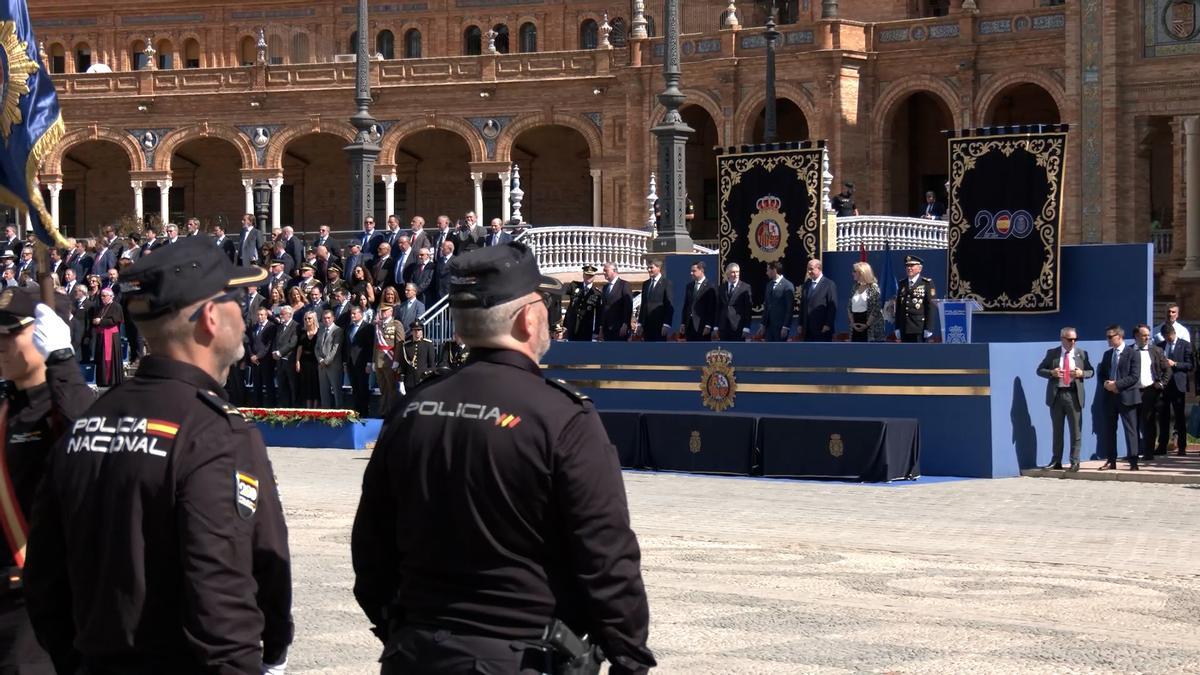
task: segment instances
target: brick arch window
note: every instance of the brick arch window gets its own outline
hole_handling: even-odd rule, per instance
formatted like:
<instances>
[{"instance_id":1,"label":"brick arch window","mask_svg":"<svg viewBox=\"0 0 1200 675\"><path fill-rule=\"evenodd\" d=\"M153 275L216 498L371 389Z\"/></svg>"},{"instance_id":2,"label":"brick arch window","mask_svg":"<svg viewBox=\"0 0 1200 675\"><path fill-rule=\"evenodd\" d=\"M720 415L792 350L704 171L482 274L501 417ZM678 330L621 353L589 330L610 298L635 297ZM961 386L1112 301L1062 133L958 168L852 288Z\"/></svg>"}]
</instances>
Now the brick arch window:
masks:
<instances>
[{"instance_id":1,"label":"brick arch window","mask_svg":"<svg viewBox=\"0 0 1200 675\"><path fill-rule=\"evenodd\" d=\"M144 70L147 66L147 58L145 52L146 42L140 39L134 41L130 47L130 62L132 70Z\"/></svg>"},{"instance_id":2,"label":"brick arch window","mask_svg":"<svg viewBox=\"0 0 1200 675\"><path fill-rule=\"evenodd\" d=\"M596 49L598 44L598 25L596 21L592 19L587 19L581 24L579 34L579 49Z\"/></svg>"},{"instance_id":3,"label":"brick arch window","mask_svg":"<svg viewBox=\"0 0 1200 675\"><path fill-rule=\"evenodd\" d=\"M415 28L411 28L405 32L404 39L404 58L421 58L421 32Z\"/></svg>"},{"instance_id":4,"label":"brick arch window","mask_svg":"<svg viewBox=\"0 0 1200 675\"><path fill-rule=\"evenodd\" d=\"M376 53L382 55L384 59L394 59L395 55L394 36L393 31L385 29L377 34L376 41Z\"/></svg>"},{"instance_id":5,"label":"brick arch window","mask_svg":"<svg viewBox=\"0 0 1200 675\"><path fill-rule=\"evenodd\" d=\"M294 64L304 64L310 62L310 53L309 36L305 33L296 33L292 38L290 61Z\"/></svg>"},{"instance_id":6,"label":"brick arch window","mask_svg":"<svg viewBox=\"0 0 1200 675\"><path fill-rule=\"evenodd\" d=\"M653 17L649 15L645 15L647 36L652 38L656 36L656 29L655 22Z\"/></svg>"},{"instance_id":7,"label":"brick arch window","mask_svg":"<svg viewBox=\"0 0 1200 675\"><path fill-rule=\"evenodd\" d=\"M479 26L471 25L464 32L464 40L463 51L464 55L480 55L482 52L482 34Z\"/></svg>"},{"instance_id":8,"label":"brick arch window","mask_svg":"<svg viewBox=\"0 0 1200 675\"><path fill-rule=\"evenodd\" d=\"M187 38L183 44L183 53L184 68L192 69L201 67L200 46L198 41L193 38Z\"/></svg>"},{"instance_id":9,"label":"brick arch window","mask_svg":"<svg viewBox=\"0 0 1200 675\"><path fill-rule=\"evenodd\" d=\"M535 25L531 22L526 22L519 27L519 51L528 53L537 51L537 30Z\"/></svg>"},{"instance_id":10,"label":"brick arch window","mask_svg":"<svg viewBox=\"0 0 1200 675\"><path fill-rule=\"evenodd\" d=\"M255 37L247 35L241 39L239 49L239 58L242 66L250 66L254 65L257 57L257 42Z\"/></svg>"},{"instance_id":11,"label":"brick arch window","mask_svg":"<svg viewBox=\"0 0 1200 675\"><path fill-rule=\"evenodd\" d=\"M282 37L277 34L273 34L267 37L268 46L267 51L268 63L275 65L282 65L285 60L284 44Z\"/></svg>"},{"instance_id":12,"label":"brick arch window","mask_svg":"<svg viewBox=\"0 0 1200 675\"><path fill-rule=\"evenodd\" d=\"M628 36L626 21L620 17L616 17L610 22L611 32L609 38L611 44L615 47L622 47L627 46Z\"/></svg>"},{"instance_id":13,"label":"brick arch window","mask_svg":"<svg viewBox=\"0 0 1200 675\"><path fill-rule=\"evenodd\" d=\"M65 73L66 67L66 58L64 46L60 43L52 43L48 51L50 72L53 74Z\"/></svg>"},{"instance_id":14,"label":"brick arch window","mask_svg":"<svg viewBox=\"0 0 1200 675\"><path fill-rule=\"evenodd\" d=\"M174 68L175 64L174 59L174 47L170 40L164 39L159 41L156 47L157 52L156 56L158 69L163 70L168 70Z\"/></svg>"},{"instance_id":15,"label":"brick arch window","mask_svg":"<svg viewBox=\"0 0 1200 675\"><path fill-rule=\"evenodd\" d=\"M87 42L81 42L76 44L74 52L75 56L75 72L80 73L85 73L92 66L92 50Z\"/></svg>"},{"instance_id":16,"label":"brick arch window","mask_svg":"<svg viewBox=\"0 0 1200 675\"><path fill-rule=\"evenodd\" d=\"M344 53L350 53L357 54L358 46L358 34L356 30L350 34L347 51Z\"/></svg>"},{"instance_id":17,"label":"brick arch window","mask_svg":"<svg viewBox=\"0 0 1200 675\"><path fill-rule=\"evenodd\" d=\"M495 45L497 52L504 54L508 54L510 50L509 37L509 30L506 24L497 24L491 29L496 33L495 40Z\"/></svg>"}]
</instances>

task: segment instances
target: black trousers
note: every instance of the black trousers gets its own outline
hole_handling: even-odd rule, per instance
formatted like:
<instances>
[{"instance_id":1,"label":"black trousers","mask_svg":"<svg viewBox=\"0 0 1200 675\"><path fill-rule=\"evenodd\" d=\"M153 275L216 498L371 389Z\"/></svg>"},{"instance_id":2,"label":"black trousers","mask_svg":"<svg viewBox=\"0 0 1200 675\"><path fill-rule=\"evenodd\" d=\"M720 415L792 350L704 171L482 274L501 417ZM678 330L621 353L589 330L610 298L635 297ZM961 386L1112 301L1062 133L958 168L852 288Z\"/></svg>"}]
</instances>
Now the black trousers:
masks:
<instances>
[{"instance_id":1,"label":"black trousers","mask_svg":"<svg viewBox=\"0 0 1200 675\"><path fill-rule=\"evenodd\" d=\"M1141 402L1138 408L1139 454L1150 457L1153 453L1158 433L1158 408L1162 390L1152 385L1141 390Z\"/></svg>"},{"instance_id":2,"label":"black trousers","mask_svg":"<svg viewBox=\"0 0 1200 675\"><path fill-rule=\"evenodd\" d=\"M365 366L361 365L356 366L348 364L348 377L350 381L352 391L353 407L362 417L367 417L369 413L370 392L369 376L365 371Z\"/></svg>"},{"instance_id":3,"label":"black trousers","mask_svg":"<svg viewBox=\"0 0 1200 675\"><path fill-rule=\"evenodd\" d=\"M1160 410L1161 415L1158 424L1158 433L1157 454L1165 454L1166 452L1172 426L1175 433L1178 451L1186 450L1187 440L1185 406L1186 393L1176 389L1171 382L1163 392L1163 401Z\"/></svg>"},{"instance_id":4,"label":"black trousers","mask_svg":"<svg viewBox=\"0 0 1200 675\"><path fill-rule=\"evenodd\" d=\"M922 343L926 341L923 336L923 332L919 332L915 333L901 333L901 343Z\"/></svg>"},{"instance_id":5,"label":"black trousers","mask_svg":"<svg viewBox=\"0 0 1200 675\"><path fill-rule=\"evenodd\" d=\"M662 334L663 324L659 323L653 324L642 324L642 332L643 340L647 342L658 342L667 340Z\"/></svg>"},{"instance_id":6,"label":"black trousers","mask_svg":"<svg viewBox=\"0 0 1200 675\"><path fill-rule=\"evenodd\" d=\"M528 642L457 634L443 629L404 627L391 637L381 659L381 675L489 675L493 674L518 675L534 675L553 671L553 662L548 660L548 654Z\"/></svg>"},{"instance_id":7,"label":"black trousers","mask_svg":"<svg viewBox=\"0 0 1200 675\"><path fill-rule=\"evenodd\" d=\"M275 378L275 365L273 361L269 361L249 366L250 370L254 404L258 406L275 407L277 403L277 398Z\"/></svg>"},{"instance_id":8,"label":"black trousers","mask_svg":"<svg viewBox=\"0 0 1200 675\"><path fill-rule=\"evenodd\" d=\"M1103 430L1108 463L1115 465L1117 458L1117 445L1116 428L1119 421L1123 429L1128 459L1132 466L1137 466L1138 442L1138 406L1121 404L1118 394L1109 394L1105 426Z\"/></svg>"},{"instance_id":9,"label":"black trousers","mask_svg":"<svg viewBox=\"0 0 1200 675\"><path fill-rule=\"evenodd\" d=\"M37 642L23 599L19 591L4 590L0 590L0 675L55 675L56 670L49 656Z\"/></svg>"},{"instance_id":10,"label":"black trousers","mask_svg":"<svg viewBox=\"0 0 1200 675\"><path fill-rule=\"evenodd\" d=\"M296 402L296 396L298 392L298 374L295 370L296 361L292 359L282 359L276 362L277 396L279 407L292 407Z\"/></svg>"}]
</instances>

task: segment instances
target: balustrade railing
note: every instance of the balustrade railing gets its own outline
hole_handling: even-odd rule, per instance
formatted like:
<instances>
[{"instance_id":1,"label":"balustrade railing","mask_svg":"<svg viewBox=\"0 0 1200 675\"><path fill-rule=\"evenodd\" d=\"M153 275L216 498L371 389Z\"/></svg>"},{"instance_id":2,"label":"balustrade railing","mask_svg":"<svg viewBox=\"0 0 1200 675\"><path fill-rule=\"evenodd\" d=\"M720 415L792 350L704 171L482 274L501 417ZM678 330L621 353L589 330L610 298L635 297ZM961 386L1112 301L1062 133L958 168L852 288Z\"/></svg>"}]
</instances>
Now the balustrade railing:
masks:
<instances>
[{"instance_id":1,"label":"balustrade railing","mask_svg":"<svg viewBox=\"0 0 1200 675\"><path fill-rule=\"evenodd\" d=\"M1151 230L1151 241L1153 245L1155 256L1166 256L1171 254L1173 246L1173 230L1167 229L1163 230Z\"/></svg>"},{"instance_id":2,"label":"balustrade railing","mask_svg":"<svg viewBox=\"0 0 1200 675\"><path fill-rule=\"evenodd\" d=\"M948 221L900 217L878 216L855 216L836 219L836 251L857 251L864 247L868 250L882 250L887 243L894 249L934 249L947 247Z\"/></svg>"}]
</instances>

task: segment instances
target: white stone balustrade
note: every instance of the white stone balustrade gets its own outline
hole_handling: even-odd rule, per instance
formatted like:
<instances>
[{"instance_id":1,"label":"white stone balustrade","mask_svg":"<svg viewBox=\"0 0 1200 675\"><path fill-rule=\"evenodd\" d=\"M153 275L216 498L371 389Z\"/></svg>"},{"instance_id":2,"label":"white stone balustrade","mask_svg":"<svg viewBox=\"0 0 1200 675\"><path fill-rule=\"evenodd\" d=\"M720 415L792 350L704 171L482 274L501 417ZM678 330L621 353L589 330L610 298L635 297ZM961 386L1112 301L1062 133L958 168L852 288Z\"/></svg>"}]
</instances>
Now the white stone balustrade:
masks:
<instances>
[{"instance_id":1,"label":"white stone balustrade","mask_svg":"<svg viewBox=\"0 0 1200 675\"><path fill-rule=\"evenodd\" d=\"M886 216L855 216L836 219L836 251L857 251L864 247L868 250L883 250L888 243L894 249L943 249L947 247L948 221Z\"/></svg>"},{"instance_id":2,"label":"white stone balustrade","mask_svg":"<svg viewBox=\"0 0 1200 675\"><path fill-rule=\"evenodd\" d=\"M598 267L605 262L614 262L620 270L642 270L647 255L650 233L640 230L621 228L589 227L533 227L524 232L517 238L531 247L538 259L541 270L546 273L576 272L585 264L592 264ZM695 253L712 253L708 248L696 247Z\"/></svg>"}]
</instances>

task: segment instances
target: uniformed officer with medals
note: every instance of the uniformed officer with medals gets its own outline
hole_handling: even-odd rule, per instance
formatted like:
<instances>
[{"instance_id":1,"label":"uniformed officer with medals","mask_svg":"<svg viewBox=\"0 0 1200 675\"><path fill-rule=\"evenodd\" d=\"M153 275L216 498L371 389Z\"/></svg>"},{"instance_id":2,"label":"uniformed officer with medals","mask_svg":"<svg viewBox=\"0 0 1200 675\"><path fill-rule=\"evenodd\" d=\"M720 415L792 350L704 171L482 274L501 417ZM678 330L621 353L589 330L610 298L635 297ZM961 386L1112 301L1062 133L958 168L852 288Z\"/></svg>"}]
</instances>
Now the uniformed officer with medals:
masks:
<instances>
[{"instance_id":1,"label":"uniformed officer with medals","mask_svg":"<svg viewBox=\"0 0 1200 675\"><path fill-rule=\"evenodd\" d=\"M596 315L602 299L602 292L591 282L599 270L593 265L587 264L582 267L582 280L569 283L566 294L569 299L569 304L566 314L566 338L571 341L591 341L596 329Z\"/></svg>"},{"instance_id":2,"label":"uniformed officer with medals","mask_svg":"<svg viewBox=\"0 0 1200 675\"><path fill-rule=\"evenodd\" d=\"M204 237L191 237L154 252L120 272L127 312L150 347L135 376L115 387L73 421L49 457L46 482L36 501L25 578L29 613L40 643L56 658L75 651L87 673L282 673L293 634L290 563L286 529L274 476L261 436L224 397L222 381L243 352L245 287L265 280L262 268L238 268Z\"/></svg>"},{"instance_id":3,"label":"uniformed officer with medals","mask_svg":"<svg viewBox=\"0 0 1200 675\"><path fill-rule=\"evenodd\" d=\"M612 674L643 673L657 664L647 645L649 611L617 456L592 402L562 383L544 378L537 362L550 347L546 299L562 285L540 273L531 249L517 242L479 249L451 260L450 308L456 332L471 349L467 365L453 372L424 380L388 416L366 470L352 537L356 597L383 644L381 673L466 673L485 663L495 673L562 673L569 654L579 656L581 667L570 672L599 673L601 657L609 659ZM565 627L588 642L567 640Z\"/></svg>"},{"instance_id":4,"label":"uniformed officer with medals","mask_svg":"<svg viewBox=\"0 0 1200 675\"><path fill-rule=\"evenodd\" d=\"M47 458L55 442L96 398L83 380L71 343L70 327L52 308L41 302L38 286L5 289L0 295L0 376L5 380L0 408L0 422L4 444L0 458L0 510L6 547L0 557L4 575L0 580L0 673L48 674L73 672L76 664L69 653L52 662L50 655L38 644L28 615L22 586L29 524L33 519L34 500L45 470ZM59 311L67 315L70 302L64 294L54 294Z\"/></svg>"},{"instance_id":5,"label":"uniformed officer with medals","mask_svg":"<svg viewBox=\"0 0 1200 675\"><path fill-rule=\"evenodd\" d=\"M419 383L434 372L437 366L437 348L429 339L424 338L422 322L418 319L411 322L409 330L409 337L402 346L401 375L405 392L412 392Z\"/></svg>"},{"instance_id":6,"label":"uniformed officer with medals","mask_svg":"<svg viewBox=\"0 0 1200 675\"><path fill-rule=\"evenodd\" d=\"M398 393L398 375L401 369L400 352L405 339L405 333L401 323L393 318L393 305L382 302L378 308L375 330L375 343L373 363L376 382L380 391L380 416L386 416Z\"/></svg>"},{"instance_id":7,"label":"uniformed officer with medals","mask_svg":"<svg viewBox=\"0 0 1200 675\"><path fill-rule=\"evenodd\" d=\"M894 323L896 334L901 342L910 343L924 342L933 336L935 288L932 279L921 275L923 264L922 258L910 255L905 258L907 277L899 281Z\"/></svg>"}]
</instances>

